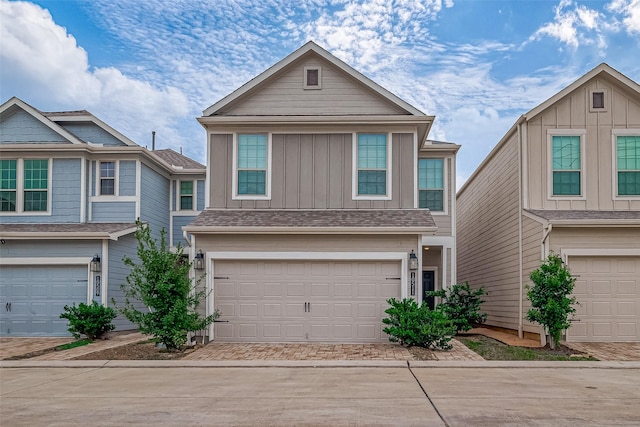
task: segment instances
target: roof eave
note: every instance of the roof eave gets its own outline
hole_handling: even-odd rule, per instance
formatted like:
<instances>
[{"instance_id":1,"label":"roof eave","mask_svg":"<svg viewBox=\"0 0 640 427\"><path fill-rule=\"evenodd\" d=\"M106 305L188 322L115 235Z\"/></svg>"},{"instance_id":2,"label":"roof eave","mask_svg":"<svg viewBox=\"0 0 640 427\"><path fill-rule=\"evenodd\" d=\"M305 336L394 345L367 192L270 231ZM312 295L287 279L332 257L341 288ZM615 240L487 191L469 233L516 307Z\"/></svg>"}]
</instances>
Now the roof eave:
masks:
<instances>
[{"instance_id":1,"label":"roof eave","mask_svg":"<svg viewBox=\"0 0 640 427\"><path fill-rule=\"evenodd\" d=\"M194 234L340 234L344 235L359 234L422 234L435 233L438 227L336 227L230 227L208 226L186 226L181 229L187 232Z\"/></svg>"}]
</instances>

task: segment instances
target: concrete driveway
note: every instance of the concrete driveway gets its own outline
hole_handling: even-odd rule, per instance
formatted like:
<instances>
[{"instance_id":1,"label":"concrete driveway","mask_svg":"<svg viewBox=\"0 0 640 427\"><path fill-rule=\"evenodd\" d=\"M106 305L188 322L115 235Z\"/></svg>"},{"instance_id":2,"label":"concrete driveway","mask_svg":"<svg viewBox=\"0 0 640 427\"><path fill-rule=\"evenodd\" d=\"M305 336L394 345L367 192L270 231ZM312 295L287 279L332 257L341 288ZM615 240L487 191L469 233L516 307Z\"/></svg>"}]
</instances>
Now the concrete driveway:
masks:
<instances>
[{"instance_id":1,"label":"concrete driveway","mask_svg":"<svg viewBox=\"0 0 640 427\"><path fill-rule=\"evenodd\" d=\"M638 425L640 418L640 364L632 362L614 364L576 362L520 364L481 362L408 362L415 366L410 369L405 361L367 362L342 362L341 368L332 362L296 362L294 366L246 367L225 367L219 362L184 362L184 367L164 367L165 363L101 362L84 363L85 367L40 367L33 361L28 368L4 362L0 377L0 424L15 426L62 425L74 426L141 425L226 425L237 426L274 425L320 425L467 426L526 425L583 426ZM83 366L77 362L47 362L61 366Z\"/></svg>"}]
</instances>

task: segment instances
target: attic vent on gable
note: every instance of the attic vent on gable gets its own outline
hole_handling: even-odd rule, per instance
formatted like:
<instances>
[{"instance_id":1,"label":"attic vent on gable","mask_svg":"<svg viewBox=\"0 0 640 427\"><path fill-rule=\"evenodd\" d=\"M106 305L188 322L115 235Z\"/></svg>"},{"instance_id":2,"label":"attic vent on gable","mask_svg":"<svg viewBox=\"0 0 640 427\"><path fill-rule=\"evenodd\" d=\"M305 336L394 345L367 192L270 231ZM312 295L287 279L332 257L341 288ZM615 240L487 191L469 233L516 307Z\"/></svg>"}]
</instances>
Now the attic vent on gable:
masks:
<instances>
[{"instance_id":1,"label":"attic vent on gable","mask_svg":"<svg viewBox=\"0 0 640 427\"><path fill-rule=\"evenodd\" d=\"M304 84L303 89L321 89L322 84L321 83L322 80L321 75L321 67L304 67Z\"/></svg>"},{"instance_id":2,"label":"attic vent on gable","mask_svg":"<svg viewBox=\"0 0 640 427\"><path fill-rule=\"evenodd\" d=\"M607 95L607 91L602 89L595 89L590 91L590 112L603 112L607 111L606 104L607 106L606 99Z\"/></svg>"}]
</instances>

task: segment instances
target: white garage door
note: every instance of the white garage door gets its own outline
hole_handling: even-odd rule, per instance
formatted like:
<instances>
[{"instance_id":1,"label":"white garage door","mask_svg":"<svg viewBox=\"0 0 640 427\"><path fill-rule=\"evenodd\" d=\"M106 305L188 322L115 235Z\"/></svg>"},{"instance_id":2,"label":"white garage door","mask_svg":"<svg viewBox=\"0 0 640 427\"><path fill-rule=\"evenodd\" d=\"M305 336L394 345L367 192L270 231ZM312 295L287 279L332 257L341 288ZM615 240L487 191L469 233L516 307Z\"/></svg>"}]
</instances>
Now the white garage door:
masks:
<instances>
[{"instance_id":1,"label":"white garage door","mask_svg":"<svg viewBox=\"0 0 640 427\"><path fill-rule=\"evenodd\" d=\"M570 256L568 262L569 268L572 274L578 276L574 290L574 294L581 305L576 307L577 311L575 320L567 333L567 340L577 342L597 342L640 341L640 257L578 257Z\"/></svg>"},{"instance_id":2,"label":"white garage door","mask_svg":"<svg viewBox=\"0 0 640 427\"><path fill-rule=\"evenodd\" d=\"M388 298L400 299L400 262L242 261L214 261L214 306L221 311L220 323L215 323L215 340L234 342L327 342L363 343L388 342L388 337L382 331Z\"/></svg>"},{"instance_id":3,"label":"white garage door","mask_svg":"<svg viewBox=\"0 0 640 427\"><path fill-rule=\"evenodd\" d=\"M88 275L87 266L1 266L0 271L0 335L9 336L61 336L70 335L67 329L67 320L59 318L64 306L74 303L86 302L87 295Z\"/></svg>"}]
</instances>

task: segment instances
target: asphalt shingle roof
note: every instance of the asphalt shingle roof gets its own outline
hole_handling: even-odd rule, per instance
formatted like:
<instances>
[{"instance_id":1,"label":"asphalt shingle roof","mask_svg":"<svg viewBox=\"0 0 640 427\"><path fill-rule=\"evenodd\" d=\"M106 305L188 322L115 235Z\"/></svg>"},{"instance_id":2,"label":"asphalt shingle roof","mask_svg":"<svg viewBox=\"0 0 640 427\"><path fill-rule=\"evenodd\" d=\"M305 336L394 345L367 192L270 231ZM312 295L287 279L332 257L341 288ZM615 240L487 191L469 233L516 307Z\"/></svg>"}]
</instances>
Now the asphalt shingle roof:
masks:
<instances>
[{"instance_id":1,"label":"asphalt shingle roof","mask_svg":"<svg viewBox=\"0 0 640 427\"><path fill-rule=\"evenodd\" d=\"M68 233L117 233L132 228L136 227L136 223L47 223L29 224L25 223L15 224L2 223L0 226L0 235L7 233L40 233L44 234L53 233L61 234Z\"/></svg>"},{"instance_id":2,"label":"asphalt shingle roof","mask_svg":"<svg viewBox=\"0 0 640 427\"><path fill-rule=\"evenodd\" d=\"M151 151L156 155L169 164L175 166L180 166L186 169L201 169L205 171L207 167L200 163L195 161L190 158L183 155L171 149L162 149Z\"/></svg>"},{"instance_id":3,"label":"asphalt shingle roof","mask_svg":"<svg viewBox=\"0 0 640 427\"><path fill-rule=\"evenodd\" d=\"M548 221L586 221L619 220L633 221L634 220L640 220L640 211L624 211L620 210L612 211L586 210L526 210L529 212Z\"/></svg>"}]
</instances>

